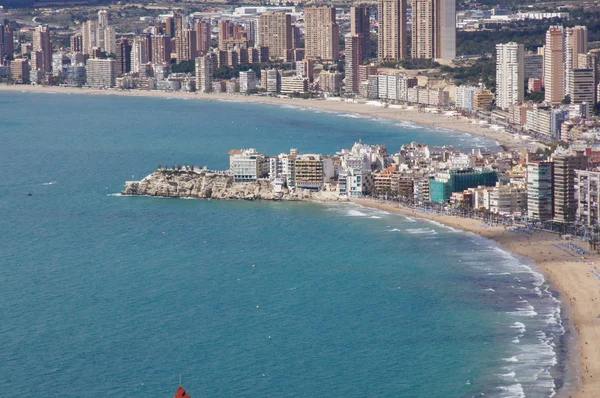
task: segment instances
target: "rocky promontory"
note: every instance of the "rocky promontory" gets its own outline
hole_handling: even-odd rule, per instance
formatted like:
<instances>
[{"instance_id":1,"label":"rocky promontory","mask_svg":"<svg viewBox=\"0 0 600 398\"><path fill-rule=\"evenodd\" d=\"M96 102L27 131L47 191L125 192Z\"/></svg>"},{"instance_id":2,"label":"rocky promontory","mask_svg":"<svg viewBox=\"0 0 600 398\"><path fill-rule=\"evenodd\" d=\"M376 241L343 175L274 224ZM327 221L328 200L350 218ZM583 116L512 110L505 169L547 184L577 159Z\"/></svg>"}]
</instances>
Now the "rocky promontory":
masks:
<instances>
[{"instance_id":1,"label":"rocky promontory","mask_svg":"<svg viewBox=\"0 0 600 398\"><path fill-rule=\"evenodd\" d=\"M268 180L260 180L252 182L235 182L233 176L226 173L194 168L183 168L181 169L160 169L149 175L140 181L129 181L125 183L122 195L137 195L182 198L215 199L230 200L279 200L288 201L313 200L336 201L340 200L334 192L317 192L301 189L289 190L286 186L277 191Z\"/></svg>"}]
</instances>

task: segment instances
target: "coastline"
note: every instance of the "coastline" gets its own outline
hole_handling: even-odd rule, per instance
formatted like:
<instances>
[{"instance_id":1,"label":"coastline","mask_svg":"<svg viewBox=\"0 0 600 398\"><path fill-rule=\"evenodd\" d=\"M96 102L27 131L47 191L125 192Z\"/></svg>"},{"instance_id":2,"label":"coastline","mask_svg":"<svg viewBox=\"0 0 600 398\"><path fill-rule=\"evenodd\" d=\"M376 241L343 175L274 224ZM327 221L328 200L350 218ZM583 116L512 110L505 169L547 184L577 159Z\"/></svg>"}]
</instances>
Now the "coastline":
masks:
<instances>
[{"instance_id":1,"label":"coastline","mask_svg":"<svg viewBox=\"0 0 600 398\"><path fill-rule=\"evenodd\" d=\"M311 100L288 98L279 98L237 94L217 93L204 94L196 93L131 90L105 90L50 86L14 85L0 84L0 92L7 91L42 93L53 93L99 95L116 95L140 97L189 99L258 103L273 105L283 105L313 109L339 113L349 113L384 119L413 123L425 126L441 128L451 131L457 131L480 137L488 138L509 149L525 149L529 146L537 146L533 141L525 142L518 136L484 127L480 124L472 123L473 120L458 116L446 116L441 114L421 113L414 109L385 108L367 104L332 100Z\"/></svg>"},{"instance_id":2,"label":"coastline","mask_svg":"<svg viewBox=\"0 0 600 398\"><path fill-rule=\"evenodd\" d=\"M600 255L587 256L583 259L574 257L554 246L561 239L556 235L544 232L536 232L527 237L507 231L501 226L483 226L480 220L458 218L453 216L423 213L393 204L382 203L366 199L359 199L351 202L364 206L394 213L438 222L450 227L473 233L493 241L514 254L530 259L549 281L554 291L558 294L561 306L571 320L575 335L574 352L570 352L566 360L577 381L570 389L575 391L560 391L567 396L583 398L596 398L600 389L600 318L600 273L590 262L600 265ZM578 363L574 363L578 358Z\"/></svg>"}]
</instances>

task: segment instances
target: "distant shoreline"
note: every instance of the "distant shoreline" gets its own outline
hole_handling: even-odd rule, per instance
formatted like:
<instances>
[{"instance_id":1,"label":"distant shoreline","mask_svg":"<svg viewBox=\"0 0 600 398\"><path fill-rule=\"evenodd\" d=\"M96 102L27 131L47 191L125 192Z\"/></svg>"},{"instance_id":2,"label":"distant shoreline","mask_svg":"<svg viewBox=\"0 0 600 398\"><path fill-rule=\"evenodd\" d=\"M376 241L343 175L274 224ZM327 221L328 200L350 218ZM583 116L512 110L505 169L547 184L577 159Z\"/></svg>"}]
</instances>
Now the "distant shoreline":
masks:
<instances>
[{"instance_id":1,"label":"distant shoreline","mask_svg":"<svg viewBox=\"0 0 600 398\"><path fill-rule=\"evenodd\" d=\"M479 124L472 123L470 119L454 116L450 117L442 114L426 113L420 113L415 109L385 108L365 103L346 102L341 100L311 100L287 98L279 98L237 94L215 93L208 94L177 92L131 90L104 90L49 86L15 85L8 85L0 84L0 92L62 93L67 94L110 95L141 97L231 101L242 103L258 103L274 105L286 105L312 109L316 109L339 113L350 113L398 121L409 122L429 127L435 127L462 132L475 136L488 138L509 149L523 149L527 147L521 138L505 132L501 132L486 128Z\"/></svg>"},{"instance_id":2,"label":"distant shoreline","mask_svg":"<svg viewBox=\"0 0 600 398\"><path fill-rule=\"evenodd\" d=\"M567 368L572 373L571 378L576 378L575 385L567 386L560 396L571 396L583 398L597 398L600 390L600 317L600 279L589 271L595 267L600 267L600 255L591 255L584 258L573 257L553 246L561 240L559 236L544 232L536 231L526 238L520 237L501 226L484 226L481 220L421 212L400 206L396 203L384 203L366 199L358 199L351 202L363 206L408 216L438 222L450 227L470 232L494 241L507 250L515 254L532 260L559 295L561 306L567 312L560 317L572 321L572 331L576 338L568 347ZM583 244L575 239L576 244Z\"/></svg>"}]
</instances>

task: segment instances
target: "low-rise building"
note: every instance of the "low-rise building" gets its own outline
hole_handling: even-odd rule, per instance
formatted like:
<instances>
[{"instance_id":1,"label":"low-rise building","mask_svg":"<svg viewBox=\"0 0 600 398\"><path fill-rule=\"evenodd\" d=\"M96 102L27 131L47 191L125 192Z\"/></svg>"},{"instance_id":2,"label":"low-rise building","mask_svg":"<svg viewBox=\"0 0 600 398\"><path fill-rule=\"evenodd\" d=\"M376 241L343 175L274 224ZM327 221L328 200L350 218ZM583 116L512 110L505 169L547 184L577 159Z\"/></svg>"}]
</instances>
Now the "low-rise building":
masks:
<instances>
[{"instance_id":1,"label":"low-rise building","mask_svg":"<svg viewBox=\"0 0 600 398\"><path fill-rule=\"evenodd\" d=\"M268 161L265 155L257 152L253 147L249 149L232 150L228 153L230 158L230 170L234 178L234 182L252 182L265 177L268 175L269 167Z\"/></svg>"}]
</instances>

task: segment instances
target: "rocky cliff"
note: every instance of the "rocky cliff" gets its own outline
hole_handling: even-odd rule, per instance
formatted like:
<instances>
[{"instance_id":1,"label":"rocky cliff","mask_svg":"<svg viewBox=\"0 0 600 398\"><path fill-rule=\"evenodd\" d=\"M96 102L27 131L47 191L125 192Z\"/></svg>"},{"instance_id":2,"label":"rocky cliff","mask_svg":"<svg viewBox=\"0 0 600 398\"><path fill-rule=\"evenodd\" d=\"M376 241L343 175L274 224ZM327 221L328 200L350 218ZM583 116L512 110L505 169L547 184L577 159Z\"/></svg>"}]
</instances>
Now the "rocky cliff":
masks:
<instances>
[{"instance_id":1,"label":"rocky cliff","mask_svg":"<svg viewBox=\"0 0 600 398\"><path fill-rule=\"evenodd\" d=\"M338 200L334 192L326 193L321 192L317 193L306 190L296 190L292 192L285 187L280 192L276 192L269 181L259 181L247 183L236 183L231 175L199 169L192 170L186 169L180 170L160 169L140 181L126 181L122 195L142 195L168 197L245 200L286 200L290 201L305 200Z\"/></svg>"}]
</instances>

